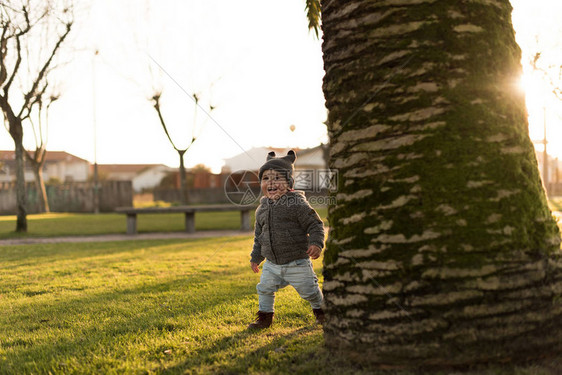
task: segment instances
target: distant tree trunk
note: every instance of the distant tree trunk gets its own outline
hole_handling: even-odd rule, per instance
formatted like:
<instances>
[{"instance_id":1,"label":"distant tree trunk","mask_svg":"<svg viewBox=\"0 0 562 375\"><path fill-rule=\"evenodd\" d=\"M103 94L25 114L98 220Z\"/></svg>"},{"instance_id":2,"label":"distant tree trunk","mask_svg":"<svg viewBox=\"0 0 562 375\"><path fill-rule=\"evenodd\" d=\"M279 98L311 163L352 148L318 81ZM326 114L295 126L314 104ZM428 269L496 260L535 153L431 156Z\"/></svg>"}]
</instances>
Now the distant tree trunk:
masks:
<instances>
[{"instance_id":1,"label":"distant tree trunk","mask_svg":"<svg viewBox=\"0 0 562 375\"><path fill-rule=\"evenodd\" d=\"M330 139L330 167L338 170L337 204L329 210L330 232L324 260L324 292L328 319L324 327L326 344L335 351L363 361L392 366L444 366L529 359L562 352L562 266L559 231L548 207L528 129L524 99L516 84L521 72L520 53L511 23L511 7L508 0L474 1L395 0L391 1L347 0L322 0L323 49L325 72L323 88L329 113L327 122Z\"/></svg>"},{"instance_id":2,"label":"distant tree trunk","mask_svg":"<svg viewBox=\"0 0 562 375\"><path fill-rule=\"evenodd\" d=\"M41 207L40 206L41 212L48 213L50 212L50 209L47 195L44 180L43 174L42 165L34 169L35 181L37 190L39 194Z\"/></svg>"},{"instance_id":3,"label":"distant tree trunk","mask_svg":"<svg viewBox=\"0 0 562 375\"><path fill-rule=\"evenodd\" d=\"M181 198L180 196L181 201L180 202L184 205L188 203L188 196L187 183L186 172L184 162L184 155L187 150L177 150L177 151L179 155L180 163L179 167L180 181L180 192Z\"/></svg>"},{"instance_id":4,"label":"distant tree trunk","mask_svg":"<svg viewBox=\"0 0 562 375\"><path fill-rule=\"evenodd\" d=\"M37 191L40 198L40 212L49 213L50 209L44 181L43 172L43 168L45 163L47 150L43 147L39 147L35 150L33 158L27 151L25 154L27 161L30 163L34 173L34 178Z\"/></svg>"},{"instance_id":5,"label":"distant tree trunk","mask_svg":"<svg viewBox=\"0 0 562 375\"><path fill-rule=\"evenodd\" d=\"M25 169L23 139L23 130L19 119L14 119L14 123L10 123L10 132L15 144L15 155L16 177L16 201L17 209L16 232L27 232L27 195L26 190L25 175L24 171Z\"/></svg>"}]
</instances>

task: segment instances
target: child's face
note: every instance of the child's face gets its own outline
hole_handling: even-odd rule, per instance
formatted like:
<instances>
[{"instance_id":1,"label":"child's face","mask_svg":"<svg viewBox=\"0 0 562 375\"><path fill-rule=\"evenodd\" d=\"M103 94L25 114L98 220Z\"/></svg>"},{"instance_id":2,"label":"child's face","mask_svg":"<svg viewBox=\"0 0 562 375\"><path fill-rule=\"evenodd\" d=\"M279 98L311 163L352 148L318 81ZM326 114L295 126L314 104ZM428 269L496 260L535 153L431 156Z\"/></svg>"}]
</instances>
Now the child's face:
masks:
<instances>
[{"instance_id":1,"label":"child's face","mask_svg":"<svg viewBox=\"0 0 562 375\"><path fill-rule=\"evenodd\" d=\"M268 170L263 173L261 183L261 189L264 196L272 200L276 200L289 191L289 185L287 181L284 176L278 172L274 170Z\"/></svg>"}]
</instances>

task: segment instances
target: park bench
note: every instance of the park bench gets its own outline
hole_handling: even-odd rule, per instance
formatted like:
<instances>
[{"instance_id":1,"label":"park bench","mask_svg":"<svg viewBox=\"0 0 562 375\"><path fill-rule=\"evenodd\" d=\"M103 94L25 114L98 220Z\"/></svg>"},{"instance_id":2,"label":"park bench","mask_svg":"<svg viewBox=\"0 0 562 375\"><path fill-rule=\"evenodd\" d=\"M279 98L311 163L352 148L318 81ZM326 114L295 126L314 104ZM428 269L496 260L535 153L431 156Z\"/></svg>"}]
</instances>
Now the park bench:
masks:
<instances>
[{"instance_id":1,"label":"park bench","mask_svg":"<svg viewBox=\"0 0 562 375\"><path fill-rule=\"evenodd\" d=\"M137 234L137 214L144 214L169 213L185 213L185 232L190 233L195 232L195 213L200 212L213 212L236 211L240 211L241 223L241 230L246 231L250 230L250 212L255 211L256 206L246 206L227 204L223 204L219 205L207 205L185 206L157 207L138 208L130 207L117 207L114 212L127 214L127 234Z\"/></svg>"}]
</instances>

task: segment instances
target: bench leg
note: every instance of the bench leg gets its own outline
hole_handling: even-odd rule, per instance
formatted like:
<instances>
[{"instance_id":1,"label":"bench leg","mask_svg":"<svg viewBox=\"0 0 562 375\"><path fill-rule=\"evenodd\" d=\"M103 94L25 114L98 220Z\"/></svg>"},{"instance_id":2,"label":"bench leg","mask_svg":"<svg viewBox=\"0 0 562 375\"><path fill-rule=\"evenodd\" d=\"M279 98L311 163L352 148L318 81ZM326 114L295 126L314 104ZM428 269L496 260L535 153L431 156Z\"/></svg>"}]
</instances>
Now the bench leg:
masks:
<instances>
[{"instance_id":1,"label":"bench leg","mask_svg":"<svg viewBox=\"0 0 562 375\"><path fill-rule=\"evenodd\" d=\"M195 231L195 216L194 212L186 212L185 215L185 232L190 233L194 233Z\"/></svg>"},{"instance_id":2,"label":"bench leg","mask_svg":"<svg viewBox=\"0 0 562 375\"><path fill-rule=\"evenodd\" d=\"M135 214L127 214L127 234L132 235L137 234L137 215Z\"/></svg>"},{"instance_id":3,"label":"bench leg","mask_svg":"<svg viewBox=\"0 0 562 375\"><path fill-rule=\"evenodd\" d=\"M249 231L250 229L250 211L246 210L247 211L241 211L241 230L244 231Z\"/></svg>"}]
</instances>

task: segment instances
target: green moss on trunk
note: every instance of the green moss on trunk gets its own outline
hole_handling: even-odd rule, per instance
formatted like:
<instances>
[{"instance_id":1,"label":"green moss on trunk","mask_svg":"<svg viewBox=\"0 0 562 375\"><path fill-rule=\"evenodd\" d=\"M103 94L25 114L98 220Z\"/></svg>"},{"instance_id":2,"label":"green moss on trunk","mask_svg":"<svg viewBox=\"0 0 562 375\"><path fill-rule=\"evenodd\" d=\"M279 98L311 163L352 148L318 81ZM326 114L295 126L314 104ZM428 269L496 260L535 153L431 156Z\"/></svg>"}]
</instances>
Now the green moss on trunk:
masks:
<instances>
[{"instance_id":1,"label":"green moss on trunk","mask_svg":"<svg viewBox=\"0 0 562 375\"><path fill-rule=\"evenodd\" d=\"M491 2L381 1L353 1L325 1L323 5L324 57L326 74L324 81L331 149L331 167L339 171L337 203L329 212L331 230L325 257L325 292L329 319L325 329L327 345L363 348L378 362L410 361L415 364L498 360L515 355L531 357L545 348L538 338L560 325L562 313L552 302L561 295L562 266L555 259L559 256L560 234L548 208L528 132L523 93L517 90L516 81L521 72L520 57L510 20L511 8L507 0ZM485 325L487 332L482 332L481 317L467 313L461 325L443 316L450 311L478 311L483 306L497 312L498 325ZM509 292L527 293L525 308L515 311L501 310ZM438 269L458 270L459 277L426 277ZM397 346L419 345L419 357L397 350ZM562 334L551 335L550 348L560 348ZM383 313L391 317L380 322L371 316ZM513 276L528 273L531 283ZM530 322L526 312L543 317ZM538 340L528 339L529 347L523 345L528 335L535 335ZM534 329L516 329L519 324L531 325ZM484 340L493 331L496 339ZM467 350L458 352L461 343Z\"/></svg>"}]
</instances>

